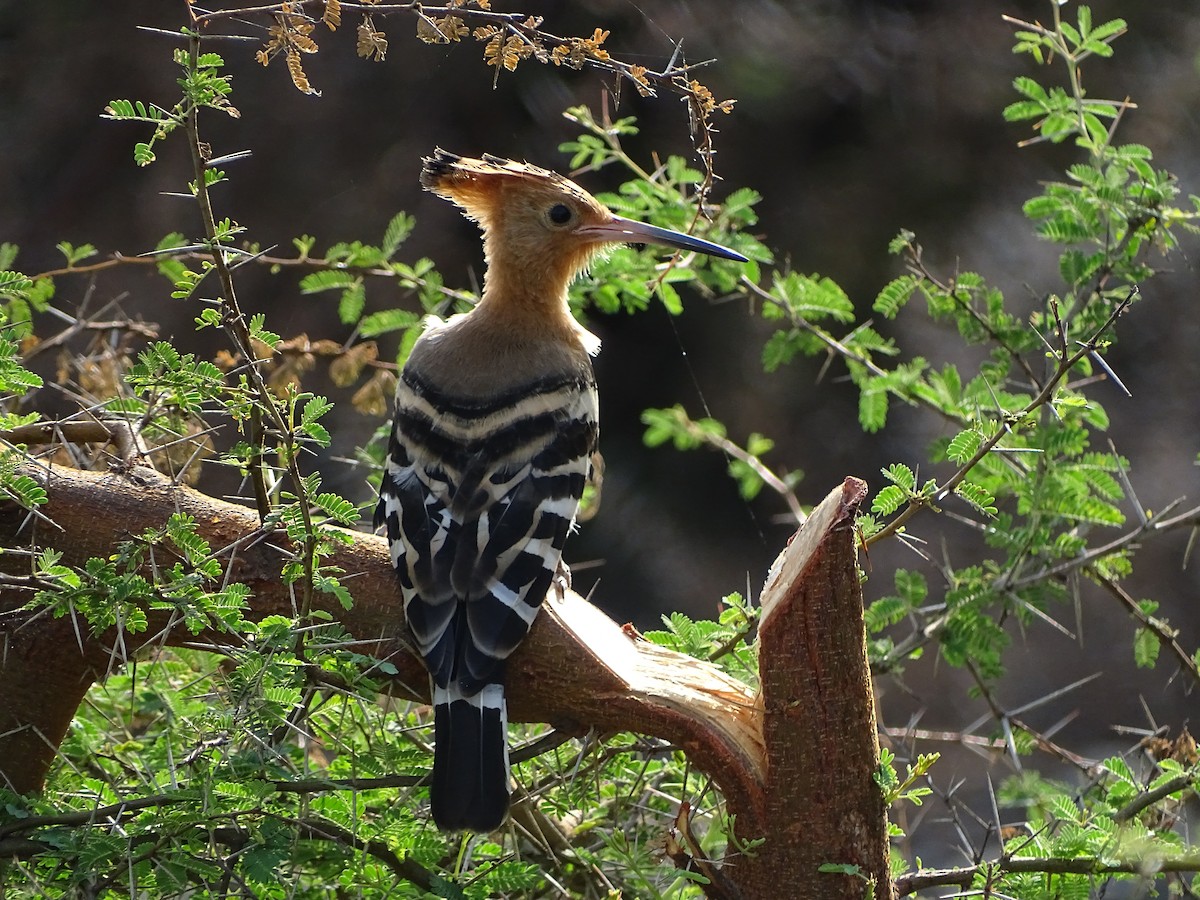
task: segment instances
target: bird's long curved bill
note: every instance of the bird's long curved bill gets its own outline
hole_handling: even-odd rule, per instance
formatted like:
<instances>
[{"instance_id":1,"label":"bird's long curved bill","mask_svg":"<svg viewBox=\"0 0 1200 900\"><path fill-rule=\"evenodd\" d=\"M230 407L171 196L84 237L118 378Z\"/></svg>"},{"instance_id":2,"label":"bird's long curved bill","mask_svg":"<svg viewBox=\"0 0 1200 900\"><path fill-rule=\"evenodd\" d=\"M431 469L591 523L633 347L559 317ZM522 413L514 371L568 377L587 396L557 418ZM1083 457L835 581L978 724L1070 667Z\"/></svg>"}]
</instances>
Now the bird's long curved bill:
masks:
<instances>
[{"instance_id":1,"label":"bird's long curved bill","mask_svg":"<svg viewBox=\"0 0 1200 900\"><path fill-rule=\"evenodd\" d=\"M748 257L715 243L689 235L614 215L610 222L586 227L578 232L596 240L635 244L650 243L682 250L693 251L720 258L747 263Z\"/></svg>"}]
</instances>

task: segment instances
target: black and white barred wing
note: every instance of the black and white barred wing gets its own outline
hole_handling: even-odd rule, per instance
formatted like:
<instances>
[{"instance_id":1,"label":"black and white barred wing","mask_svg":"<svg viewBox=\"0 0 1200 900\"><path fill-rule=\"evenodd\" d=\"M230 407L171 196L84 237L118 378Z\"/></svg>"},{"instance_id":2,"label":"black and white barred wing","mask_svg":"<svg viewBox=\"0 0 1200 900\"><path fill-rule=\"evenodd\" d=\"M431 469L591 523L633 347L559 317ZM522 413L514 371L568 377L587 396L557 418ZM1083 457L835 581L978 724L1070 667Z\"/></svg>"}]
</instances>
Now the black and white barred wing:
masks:
<instances>
[{"instance_id":1,"label":"black and white barred wing","mask_svg":"<svg viewBox=\"0 0 1200 900\"><path fill-rule=\"evenodd\" d=\"M407 442L394 425L374 526L385 524L392 563L398 575L407 619L420 653L436 683L446 684L452 674L453 656L445 653L434 654L435 649L445 650L442 638L449 633L458 605L449 576L459 524L453 521L450 511L454 494L454 482L445 465L428 462L420 464L413 460Z\"/></svg>"},{"instance_id":2,"label":"black and white barred wing","mask_svg":"<svg viewBox=\"0 0 1200 900\"><path fill-rule=\"evenodd\" d=\"M398 396L397 416L376 521L386 523L411 628L436 684L446 686L452 678L469 694L492 680L494 673L527 632L551 584L587 478L590 457L597 440L596 399L593 384L576 380L549 385L502 406L464 406L430 398L418 381L406 379Z\"/></svg>"},{"instance_id":3,"label":"black and white barred wing","mask_svg":"<svg viewBox=\"0 0 1200 900\"><path fill-rule=\"evenodd\" d=\"M591 381L570 380L523 392L515 402L467 405L446 403L406 372L397 395L397 414L376 520L386 522L394 566L398 573L409 624L432 678L435 716L435 750L430 802L435 821L445 830L491 831L503 821L510 800L504 662L529 631L560 563L562 548L576 514L597 437L595 389Z\"/></svg>"},{"instance_id":4,"label":"black and white barred wing","mask_svg":"<svg viewBox=\"0 0 1200 900\"><path fill-rule=\"evenodd\" d=\"M470 521L458 546L459 558L470 574L459 586L467 597L466 620L470 641L461 658L460 684L485 682L496 663L508 657L527 633L560 566L563 546L573 523L586 482L597 430L594 415L581 416L582 406L590 410L592 405L580 402L542 420L529 420L530 435L538 425L550 429L535 445L539 449L525 465L511 464L493 469L478 493L485 506L476 520Z\"/></svg>"}]
</instances>

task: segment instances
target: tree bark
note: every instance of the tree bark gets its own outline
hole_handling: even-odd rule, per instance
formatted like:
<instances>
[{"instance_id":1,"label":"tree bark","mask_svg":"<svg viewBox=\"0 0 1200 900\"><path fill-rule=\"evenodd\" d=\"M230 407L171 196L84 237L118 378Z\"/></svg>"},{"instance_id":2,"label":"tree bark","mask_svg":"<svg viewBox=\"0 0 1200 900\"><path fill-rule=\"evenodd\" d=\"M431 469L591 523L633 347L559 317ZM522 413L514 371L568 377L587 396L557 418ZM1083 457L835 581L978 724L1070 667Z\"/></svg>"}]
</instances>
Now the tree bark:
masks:
<instances>
[{"instance_id":1,"label":"tree bark","mask_svg":"<svg viewBox=\"0 0 1200 900\"><path fill-rule=\"evenodd\" d=\"M850 479L818 508L776 563L764 594L760 639L761 697L710 664L651 645L571 592L561 602L550 598L529 636L509 665L510 714L514 721L546 721L561 727L645 733L672 742L715 781L735 818L737 839L766 841L746 855L731 847L723 890L743 898L794 897L862 897L863 882L848 876L817 874L820 863L852 863L877 880L876 897L886 897L886 821L879 793L870 777L878 756L854 554L853 512L866 489ZM0 783L22 794L38 791L86 689L142 647L193 643L198 637L171 625L167 612L151 612L148 629L136 635L114 629L95 636L84 623L22 608L30 596L20 582L33 572L29 549L55 548L66 565L81 566L91 557L108 557L117 543L163 523L174 512L186 512L225 561L229 579L251 587L251 618L294 613L298 603L279 575L291 552L283 534L262 531L252 511L174 484L148 469L117 475L29 465L22 470L44 484L50 499L36 519L12 504L0 505L0 568L8 585L0 594ZM349 611L325 594L314 598L374 655L397 665L393 692L415 699L427 699L428 676L408 645L402 606L384 539L355 532L353 545L336 549L326 562L342 569L355 598ZM228 634L199 636L228 641Z\"/></svg>"},{"instance_id":2,"label":"tree bark","mask_svg":"<svg viewBox=\"0 0 1200 900\"><path fill-rule=\"evenodd\" d=\"M582 729L629 730L660 736L689 750L732 799L749 797L758 774L759 738L750 689L711 666L652 644L625 630L570 591L562 602L549 599L532 632L509 663L510 717L515 721L543 721ZM131 476L28 465L22 470L44 484L50 499L39 511L54 524L32 519L15 504L0 505L0 573L17 578L32 574L31 558L20 550L34 547L60 550L63 564L81 567L91 557L109 557L117 543L163 523L175 511L193 516L197 530L214 548L225 548L229 578L252 588L250 618L294 614L298 603L279 575L291 552L282 533L262 533L254 512L177 485L148 469L136 469ZM0 782L23 794L39 790L57 747L84 693L93 682L145 646L229 640L228 635L192 634L182 627L170 628L167 612L150 612L148 629L136 635L113 629L97 637L84 623L21 610L30 594L10 586L0 594ZM367 643L362 651L397 665L392 691L416 700L428 699L428 676L409 646L401 600L384 538L355 531L353 546L337 548L324 562L341 568L355 600L347 611L332 596L316 594L314 605L335 616L356 639Z\"/></svg>"},{"instance_id":3,"label":"tree bark","mask_svg":"<svg viewBox=\"0 0 1200 900\"><path fill-rule=\"evenodd\" d=\"M754 853L737 862L736 881L749 897L787 896L862 900L872 882L876 899L891 898L887 844L887 819L882 793L873 777L880 758L864 625L862 598L856 563L855 512L866 495L866 483L850 477L817 508L773 565L762 594L762 618L759 629L760 704L766 755L761 794L761 818L765 827L758 834L738 820L737 834L741 840L764 839ZM818 871L823 864L855 867L855 873Z\"/></svg>"}]
</instances>

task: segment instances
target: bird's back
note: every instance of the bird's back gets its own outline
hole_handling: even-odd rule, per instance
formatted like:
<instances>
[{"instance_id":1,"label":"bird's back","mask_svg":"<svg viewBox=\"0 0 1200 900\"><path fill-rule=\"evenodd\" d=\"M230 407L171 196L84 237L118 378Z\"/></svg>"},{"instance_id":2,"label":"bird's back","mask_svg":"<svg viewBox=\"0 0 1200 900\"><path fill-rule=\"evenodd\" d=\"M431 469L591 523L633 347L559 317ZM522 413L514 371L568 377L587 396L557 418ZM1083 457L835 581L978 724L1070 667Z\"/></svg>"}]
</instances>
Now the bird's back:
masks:
<instances>
[{"instance_id":1,"label":"bird's back","mask_svg":"<svg viewBox=\"0 0 1200 900\"><path fill-rule=\"evenodd\" d=\"M431 330L419 341L401 375L389 453L375 521L386 524L410 626L433 679L435 705L439 711L433 804L439 825L484 830L499 824L507 807L507 765L504 739L492 740L506 725L502 688L505 661L527 633L560 566L562 549L582 496L598 434L596 389L587 352L561 354L561 341L548 344L542 353L527 345L506 347L503 334L481 347L468 316ZM505 753L504 761L476 759L478 741ZM495 785L502 764L504 794L481 798L476 788ZM521 372L514 362L532 357L541 361L534 372ZM491 352L491 364L477 369L471 365L480 352ZM514 365L496 365L495 355L512 358ZM492 373L488 378L477 377L480 368ZM548 367L558 356L563 364Z\"/></svg>"},{"instance_id":2,"label":"bird's back","mask_svg":"<svg viewBox=\"0 0 1200 900\"><path fill-rule=\"evenodd\" d=\"M509 802L503 683L505 661L527 632L560 565L562 547L581 499L598 434L596 390L590 360L600 342L573 319L568 298L569 283L609 244L648 242L745 262L745 256L702 239L616 216L580 187L552 171L496 157L467 158L438 149L423 161L421 185L458 205L483 230L486 271L481 301L470 313L430 327L416 344L402 373L396 399L396 417L375 522L386 522L410 626L433 679L436 745L431 800L434 819L444 829L492 830L502 822Z\"/></svg>"}]
</instances>

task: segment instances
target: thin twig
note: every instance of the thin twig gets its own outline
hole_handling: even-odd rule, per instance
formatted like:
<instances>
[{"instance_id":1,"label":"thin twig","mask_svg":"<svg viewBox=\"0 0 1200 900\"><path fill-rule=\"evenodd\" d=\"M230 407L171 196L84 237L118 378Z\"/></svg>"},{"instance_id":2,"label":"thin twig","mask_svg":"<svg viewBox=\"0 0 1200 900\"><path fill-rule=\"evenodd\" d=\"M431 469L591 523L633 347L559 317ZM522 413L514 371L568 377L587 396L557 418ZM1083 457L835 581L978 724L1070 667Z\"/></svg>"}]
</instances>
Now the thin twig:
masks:
<instances>
[{"instance_id":1,"label":"thin twig","mask_svg":"<svg viewBox=\"0 0 1200 900\"><path fill-rule=\"evenodd\" d=\"M1140 606L1124 589L1118 582L1091 570L1090 575L1123 606L1129 615L1137 621L1141 627L1153 635L1162 647L1170 652L1196 685L1200 685L1200 669L1195 658L1182 647L1176 637L1176 633L1155 617L1147 615Z\"/></svg>"},{"instance_id":2,"label":"thin twig","mask_svg":"<svg viewBox=\"0 0 1200 900\"><path fill-rule=\"evenodd\" d=\"M1113 814L1114 821L1118 823L1131 820L1143 810L1175 793L1194 787L1200 775L1194 768L1193 770L1170 779L1156 788L1148 790L1140 794L1119 810Z\"/></svg>"},{"instance_id":3,"label":"thin twig","mask_svg":"<svg viewBox=\"0 0 1200 900\"><path fill-rule=\"evenodd\" d=\"M1006 857L969 866L945 869L924 870L899 876L894 880L895 896L906 896L927 888L955 885L966 888L980 875L998 876L1023 873L1099 875L1114 874L1141 874L1147 871L1147 859L1119 860L1096 856L1048 857ZM1200 853L1185 854L1179 856L1156 859L1150 869L1156 873L1185 873L1200 870Z\"/></svg>"}]
</instances>

